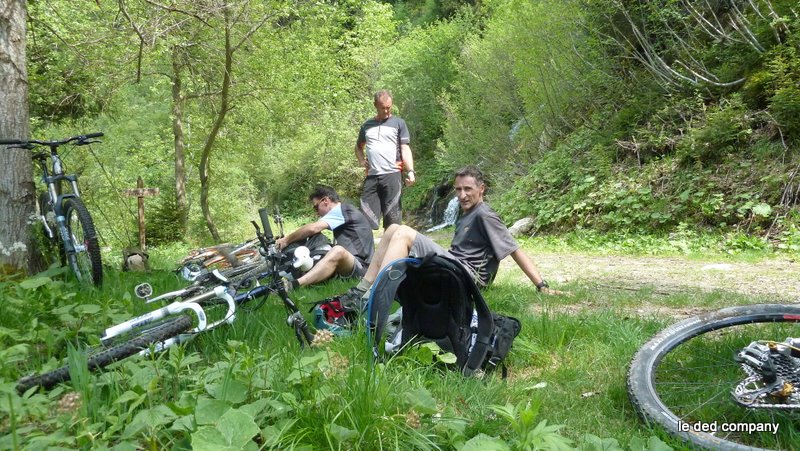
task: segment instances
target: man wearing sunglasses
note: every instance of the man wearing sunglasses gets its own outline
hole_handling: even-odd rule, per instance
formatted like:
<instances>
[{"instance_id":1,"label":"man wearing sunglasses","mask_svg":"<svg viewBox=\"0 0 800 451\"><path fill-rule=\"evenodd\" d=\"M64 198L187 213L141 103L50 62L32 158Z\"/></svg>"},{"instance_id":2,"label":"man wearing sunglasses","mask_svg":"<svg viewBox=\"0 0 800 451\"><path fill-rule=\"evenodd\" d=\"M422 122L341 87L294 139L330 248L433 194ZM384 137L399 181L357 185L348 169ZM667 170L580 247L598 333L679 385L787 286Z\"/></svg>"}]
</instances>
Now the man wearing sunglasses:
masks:
<instances>
[{"instance_id":1,"label":"man wearing sunglasses","mask_svg":"<svg viewBox=\"0 0 800 451\"><path fill-rule=\"evenodd\" d=\"M284 237L277 240L276 244L281 250L292 243L329 229L334 232L335 246L305 274L297 279L284 279L284 285L288 290L321 282L330 278L335 274L344 277L361 278L366 272L374 251L374 242L371 224L358 208L341 201L336 191L331 187L319 184L308 197L314 211L320 217L317 221L306 224Z\"/></svg>"}]
</instances>

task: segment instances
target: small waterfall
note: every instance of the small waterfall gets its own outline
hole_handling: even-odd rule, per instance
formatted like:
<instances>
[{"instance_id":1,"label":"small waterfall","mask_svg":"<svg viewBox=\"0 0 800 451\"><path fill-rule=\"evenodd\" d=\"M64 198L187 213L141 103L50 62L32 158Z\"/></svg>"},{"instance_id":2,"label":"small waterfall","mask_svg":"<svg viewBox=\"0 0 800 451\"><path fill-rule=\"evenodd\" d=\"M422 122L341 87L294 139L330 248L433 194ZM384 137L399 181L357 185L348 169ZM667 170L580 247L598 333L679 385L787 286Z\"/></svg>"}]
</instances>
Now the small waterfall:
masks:
<instances>
[{"instance_id":1,"label":"small waterfall","mask_svg":"<svg viewBox=\"0 0 800 451\"><path fill-rule=\"evenodd\" d=\"M439 199L439 195L438 190L434 190L434 193L432 197L433 198L430 207L430 215L429 220L430 224L434 224L437 220L436 215L436 204Z\"/></svg>"},{"instance_id":2,"label":"small waterfall","mask_svg":"<svg viewBox=\"0 0 800 451\"><path fill-rule=\"evenodd\" d=\"M459 202L457 197L453 197L448 203L445 211L443 217L443 222L440 224L426 230L426 232L430 232L438 230L454 224L458 216L459 208Z\"/></svg>"}]
</instances>

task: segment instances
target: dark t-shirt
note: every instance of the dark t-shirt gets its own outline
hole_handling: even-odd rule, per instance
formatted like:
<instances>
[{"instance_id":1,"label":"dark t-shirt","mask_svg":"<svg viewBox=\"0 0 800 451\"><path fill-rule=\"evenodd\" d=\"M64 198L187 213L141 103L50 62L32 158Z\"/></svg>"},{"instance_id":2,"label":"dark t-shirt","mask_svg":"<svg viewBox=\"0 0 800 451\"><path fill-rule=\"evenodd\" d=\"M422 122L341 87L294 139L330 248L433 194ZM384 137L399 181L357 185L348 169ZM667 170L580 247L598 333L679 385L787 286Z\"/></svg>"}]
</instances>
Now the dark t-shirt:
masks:
<instances>
[{"instance_id":1,"label":"dark t-shirt","mask_svg":"<svg viewBox=\"0 0 800 451\"><path fill-rule=\"evenodd\" d=\"M365 143L365 154L369 164L369 176L399 172L401 168L397 162L401 161L400 144L410 144L410 135L404 120L396 116L392 116L381 121L375 118L368 119L360 128L357 143Z\"/></svg>"},{"instance_id":2,"label":"dark t-shirt","mask_svg":"<svg viewBox=\"0 0 800 451\"><path fill-rule=\"evenodd\" d=\"M366 267L370 263L374 250L374 239L372 233L372 228L369 222L360 210L349 204L342 202L338 207L334 207L330 212L320 219L326 222L333 231L336 244L341 245Z\"/></svg>"},{"instance_id":3,"label":"dark t-shirt","mask_svg":"<svg viewBox=\"0 0 800 451\"><path fill-rule=\"evenodd\" d=\"M450 253L460 261L470 267L476 275L480 285L487 286L494 278L498 270L500 261L518 249L518 245L500 218L485 202L481 202L456 222L456 231L450 247Z\"/></svg>"}]
</instances>

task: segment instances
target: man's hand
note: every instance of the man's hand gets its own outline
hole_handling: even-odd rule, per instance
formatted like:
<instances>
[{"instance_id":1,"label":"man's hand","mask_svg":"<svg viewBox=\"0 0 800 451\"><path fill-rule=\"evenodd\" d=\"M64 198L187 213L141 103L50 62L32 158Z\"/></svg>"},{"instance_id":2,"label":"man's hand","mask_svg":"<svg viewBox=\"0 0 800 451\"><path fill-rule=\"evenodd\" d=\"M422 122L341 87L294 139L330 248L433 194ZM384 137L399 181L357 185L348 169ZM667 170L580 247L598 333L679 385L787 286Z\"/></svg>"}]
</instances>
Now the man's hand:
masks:
<instances>
[{"instance_id":1,"label":"man's hand","mask_svg":"<svg viewBox=\"0 0 800 451\"><path fill-rule=\"evenodd\" d=\"M279 250L283 250L288 245L287 241L285 237L283 237L276 240L276 246L277 246Z\"/></svg>"},{"instance_id":2,"label":"man's hand","mask_svg":"<svg viewBox=\"0 0 800 451\"><path fill-rule=\"evenodd\" d=\"M407 172L407 176L405 180L405 186L411 186L416 182L415 173L414 171Z\"/></svg>"},{"instance_id":3,"label":"man's hand","mask_svg":"<svg viewBox=\"0 0 800 451\"><path fill-rule=\"evenodd\" d=\"M548 287L544 287L538 290L541 293L549 295L567 296L568 297L572 296L572 292L556 290Z\"/></svg>"}]
</instances>

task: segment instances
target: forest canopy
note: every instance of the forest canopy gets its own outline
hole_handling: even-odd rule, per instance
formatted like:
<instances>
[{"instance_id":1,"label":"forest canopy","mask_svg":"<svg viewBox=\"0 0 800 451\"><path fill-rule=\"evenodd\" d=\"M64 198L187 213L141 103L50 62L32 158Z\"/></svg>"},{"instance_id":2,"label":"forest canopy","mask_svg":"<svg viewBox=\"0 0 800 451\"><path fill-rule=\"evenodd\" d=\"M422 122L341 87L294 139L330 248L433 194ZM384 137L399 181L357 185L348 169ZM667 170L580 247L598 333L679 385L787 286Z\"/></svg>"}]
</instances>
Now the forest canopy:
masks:
<instances>
[{"instance_id":1,"label":"forest canopy","mask_svg":"<svg viewBox=\"0 0 800 451\"><path fill-rule=\"evenodd\" d=\"M507 222L531 215L535 234L581 229L671 232L692 229L747 232L765 237L778 246L800 246L799 217L800 66L797 6L795 1L567 0L559 2L520 0L450 1L234 1L110 2L50 0L28 2L28 56L32 137L42 139L103 130L104 143L68 153L67 166L80 174L84 197L96 217L103 244L119 248L136 240L135 205L119 193L142 177L147 187L159 187L161 195L148 201L149 242L156 244L179 240L202 242L235 239L248 232L247 222L262 205L278 205L291 214L308 215L307 194L317 182L334 186L348 199L357 199L363 172L352 153L359 125L374 113L371 94L381 88L393 91L395 112L409 123L419 183L406 193L405 208L425 213L438 193L445 193L452 171L464 164L479 164L491 177L490 201Z\"/></svg>"}]
</instances>

